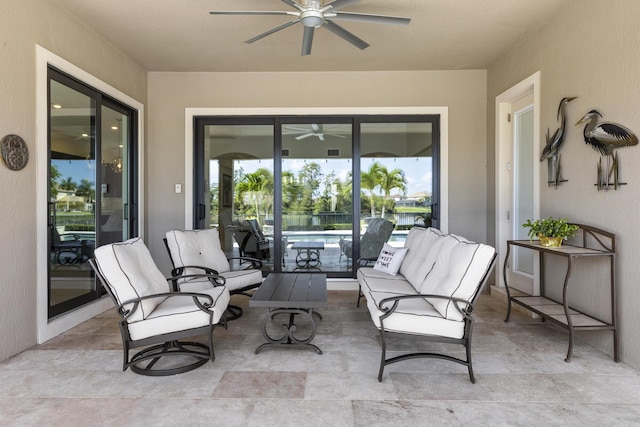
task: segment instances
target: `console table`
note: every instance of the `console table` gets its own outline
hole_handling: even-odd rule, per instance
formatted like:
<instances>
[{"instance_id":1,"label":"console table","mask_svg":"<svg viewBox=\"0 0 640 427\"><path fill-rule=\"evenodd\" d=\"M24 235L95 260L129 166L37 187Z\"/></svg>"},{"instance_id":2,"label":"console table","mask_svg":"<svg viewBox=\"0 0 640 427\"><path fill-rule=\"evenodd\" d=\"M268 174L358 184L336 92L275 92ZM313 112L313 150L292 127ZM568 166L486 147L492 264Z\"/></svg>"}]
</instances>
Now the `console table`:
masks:
<instances>
[{"instance_id":1,"label":"console table","mask_svg":"<svg viewBox=\"0 0 640 427\"><path fill-rule=\"evenodd\" d=\"M521 240L508 240L507 245L507 251L503 268L503 276L508 299L508 310L505 322L509 321L513 302L540 316L545 321L547 320L567 330L569 334L569 339L567 355L564 361L569 362L571 358L574 338L574 330L611 330L613 334L613 355L614 361L619 362L615 278L615 234L590 226L577 224L580 228L579 236L571 241L578 243L564 244L559 248L553 248L542 246L539 241ZM610 270L610 281L607 285L610 289L611 306L610 311L610 321L602 320L572 308L568 299L568 287L574 259L587 257L604 257L609 258ZM507 275L507 268L512 246L526 248L539 252L540 256L540 296L525 295L512 295L509 289ZM546 255L563 257L567 259L567 266L562 291L562 301L557 301L545 296L545 259Z\"/></svg>"}]
</instances>

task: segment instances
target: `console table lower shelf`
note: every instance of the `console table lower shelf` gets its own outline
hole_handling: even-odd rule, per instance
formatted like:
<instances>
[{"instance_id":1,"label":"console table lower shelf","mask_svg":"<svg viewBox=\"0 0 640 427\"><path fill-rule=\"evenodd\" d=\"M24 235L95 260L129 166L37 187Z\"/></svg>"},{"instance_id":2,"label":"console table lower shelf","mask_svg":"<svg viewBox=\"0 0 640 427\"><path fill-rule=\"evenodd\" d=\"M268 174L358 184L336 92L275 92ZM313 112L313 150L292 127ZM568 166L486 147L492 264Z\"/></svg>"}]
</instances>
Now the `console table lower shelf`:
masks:
<instances>
[{"instance_id":1,"label":"console table lower shelf","mask_svg":"<svg viewBox=\"0 0 640 427\"><path fill-rule=\"evenodd\" d=\"M615 327L602 321L573 309L568 308L568 315L566 315L564 305L545 297L537 296L521 295L519 296L511 296L510 301L519 305L538 315L544 320L548 321L568 331L570 336L568 346L567 354L565 361L570 361L573 350L574 335L574 331L587 330L611 330L615 332ZM614 356L614 360L618 362L617 349ZM509 316L511 311L509 308Z\"/></svg>"}]
</instances>

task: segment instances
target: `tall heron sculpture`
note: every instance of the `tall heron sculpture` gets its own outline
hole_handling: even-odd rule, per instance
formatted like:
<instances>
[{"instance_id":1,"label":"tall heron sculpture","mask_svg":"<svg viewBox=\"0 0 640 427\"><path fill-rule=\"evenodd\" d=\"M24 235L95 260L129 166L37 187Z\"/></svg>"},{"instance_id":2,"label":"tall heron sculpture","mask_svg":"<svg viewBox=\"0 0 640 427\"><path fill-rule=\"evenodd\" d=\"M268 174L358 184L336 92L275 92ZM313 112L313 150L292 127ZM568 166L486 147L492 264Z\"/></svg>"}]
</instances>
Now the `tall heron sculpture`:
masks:
<instances>
[{"instance_id":1,"label":"tall heron sculpture","mask_svg":"<svg viewBox=\"0 0 640 427\"><path fill-rule=\"evenodd\" d=\"M577 97L564 97L559 104L557 114L557 120L561 121L559 127L550 138L549 133L547 129L546 144L540 156L540 161L544 161L546 158L548 165L548 184L555 186L564 181L560 176L560 162L559 151L563 144L566 130L567 114L566 112L567 104Z\"/></svg>"},{"instance_id":2,"label":"tall heron sculpture","mask_svg":"<svg viewBox=\"0 0 640 427\"><path fill-rule=\"evenodd\" d=\"M598 123L599 119L603 117L599 111L595 110L591 110L575 124L577 126L586 123L583 132L585 143L589 145L608 159L605 170L602 169L602 165L601 158L598 164L598 190L603 187L608 188L611 184L611 175L613 175L613 185L615 190L620 184L618 180L618 158L615 150L621 147L630 146L634 146L638 144L638 138L632 131L621 125L608 122Z\"/></svg>"}]
</instances>

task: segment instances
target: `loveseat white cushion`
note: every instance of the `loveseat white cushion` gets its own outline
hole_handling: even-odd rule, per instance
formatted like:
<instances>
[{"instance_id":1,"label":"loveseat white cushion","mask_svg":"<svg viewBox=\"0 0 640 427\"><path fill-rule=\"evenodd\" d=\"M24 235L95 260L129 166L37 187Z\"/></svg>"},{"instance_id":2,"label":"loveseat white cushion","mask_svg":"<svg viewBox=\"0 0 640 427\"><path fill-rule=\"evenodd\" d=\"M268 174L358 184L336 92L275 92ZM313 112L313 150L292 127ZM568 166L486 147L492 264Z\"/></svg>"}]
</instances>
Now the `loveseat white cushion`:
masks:
<instances>
[{"instance_id":1,"label":"loveseat white cushion","mask_svg":"<svg viewBox=\"0 0 640 427\"><path fill-rule=\"evenodd\" d=\"M425 278L431 269L439 252L439 248L443 241L445 235L437 229L431 228L413 227L409 232L405 241L405 246L408 250L399 271L416 289L419 289Z\"/></svg>"},{"instance_id":2,"label":"loveseat white cushion","mask_svg":"<svg viewBox=\"0 0 640 427\"><path fill-rule=\"evenodd\" d=\"M414 298L400 301L396 310L388 317L383 320L385 331L409 334L426 335L434 335L452 338L462 338L464 334L464 322L460 321L443 318L441 314L427 301L423 298ZM398 293L384 292L377 292L367 292L367 306L376 327L381 329L381 322L380 317L385 313L378 308L381 301L386 298L398 296ZM389 303L388 305L389 309L393 303Z\"/></svg>"},{"instance_id":3,"label":"loveseat white cushion","mask_svg":"<svg viewBox=\"0 0 640 427\"><path fill-rule=\"evenodd\" d=\"M167 281L154 262L142 239L138 237L122 242L102 246L96 249L94 253L96 264L100 272L104 276L111 291L119 304L137 298L150 295L169 292L170 287ZM146 318L157 306L163 302L164 298L154 298L141 301L137 310L130 316L129 321L137 321ZM131 309L132 305L125 308Z\"/></svg>"},{"instance_id":4,"label":"loveseat white cushion","mask_svg":"<svg viewBox=\"0 0 640 427\"><path fill-rule=\"evenodd\" d=\"M478 285L489 268L495 252L493 248L489 246L472 242L455 235L447 235L441 244L434 265L419 288L420 294L430 294L441 295L470 300L478 290ZM463 316L457 308L453 306L453 302L441 299L429 298L430 302L443 317L455 320L462 320Z\"/></svg>"}]
</instances>

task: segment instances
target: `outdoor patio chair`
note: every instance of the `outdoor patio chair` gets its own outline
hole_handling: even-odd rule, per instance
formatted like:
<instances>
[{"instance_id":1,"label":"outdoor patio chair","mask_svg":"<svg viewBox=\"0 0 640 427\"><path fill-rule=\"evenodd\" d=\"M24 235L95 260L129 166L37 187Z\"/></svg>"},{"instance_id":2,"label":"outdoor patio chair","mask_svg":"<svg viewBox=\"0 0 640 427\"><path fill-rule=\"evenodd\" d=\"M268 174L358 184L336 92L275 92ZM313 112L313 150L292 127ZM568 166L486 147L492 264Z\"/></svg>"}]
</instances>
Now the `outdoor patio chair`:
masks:
<instances>
[{"instance_id":1,"label":"outdoor patio chair","mask_svg":"<svg viewBox=\"0 0 640 427\"><path fill-rule=\"evenodd\" d=\"M226 286L232 296L238 294L252 296L246 292L262 285L261 261L255 258L239 257L227 258L221 248L217 228L201 230L172 230L167 232L164 240L173 266L172 275L177 277L174 284L176 290L192 292L197 292L212 287L211 282L200 277L190 277L195 273L205 273L217 275L224 277ZM242 315L241 307L229 304L226 320L235 320ZM229 260L236 259L248 262L251 267L247 269L231 270ZM183 275L187 275L183 280L179 277Z\"/></svg>"},{"instance_id":2,"label":"outdoor patio chair","mask_svg":"<svg viewBox=\"0 0 640 427\"><path fill-rule=\"evenodd\" d=\"M72 239L66 240L62 240L60 234L55 226L49 228L51 235L51 244L52 260L58 264L77 264L86 263L93 255L95 241L82 238L72 233Z\"/></svg>"},{"instance_id":3,"label":"outdoor patio chair","mask_svg":"<svg viewBox=\"0 0 640 427\"><path fill-rule=\"evenodd\" d=\"M130 367L135 373L153 376L172 375L189 371L215 359L212 336L215 325L221 321L230 298L224 278L216 275L205 275L211 286L197 292L172 292L169 282L158 269L141 238L135 238L123 242L104 245L94 250L95 257L89 261L97 276L112 299L121 318L120 328L123 344L123 371ZM207 344L181 340L196 336L207 336ZM138 347L144 348L129 358L129 350Z\"/></svg>"},{"instance_id":4,"label":"outdoor patio chair","mask_svg":"<svg viewBox=\"0 0 640 427\"><path fill-rule=\"evenodd\" d=\"M365 263L371 261L375 262L384 245L388 240L392 233L395 225L389 221L382 218L373 218L368 225L366 231L362 236L360 242L360 256L359 263ZM353 258L353 244L352 240L341 238L339 244L341 251L340 259L343 255L347 257L347 262Z\"/></svg>"},{"instance_id":5,"label":"outdoor patio chair","mask_svg":"<svg viewBox=\"0 0 640 427\"><path fill-rule=\"evenodd\" d=\"M271 242L265 237L259 224L254 218L250 220L240 221L234 221L232 225L229 227L239 247L239 253L240 257L250 257L264 260L270 258L270 246Z\"/></svg>"}]
</instances>

